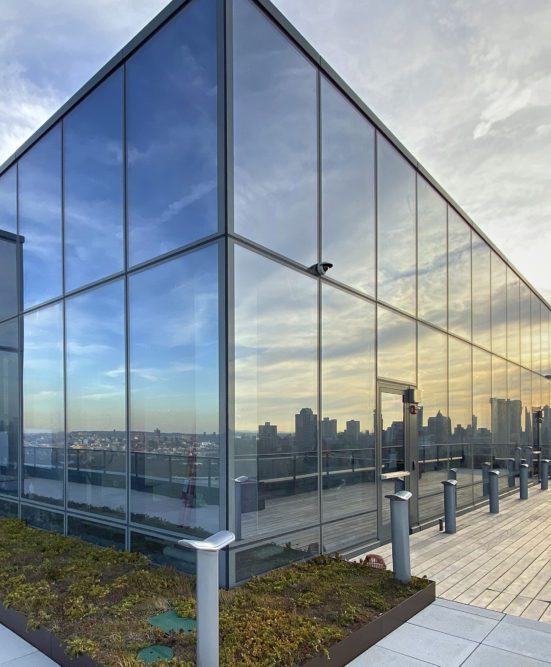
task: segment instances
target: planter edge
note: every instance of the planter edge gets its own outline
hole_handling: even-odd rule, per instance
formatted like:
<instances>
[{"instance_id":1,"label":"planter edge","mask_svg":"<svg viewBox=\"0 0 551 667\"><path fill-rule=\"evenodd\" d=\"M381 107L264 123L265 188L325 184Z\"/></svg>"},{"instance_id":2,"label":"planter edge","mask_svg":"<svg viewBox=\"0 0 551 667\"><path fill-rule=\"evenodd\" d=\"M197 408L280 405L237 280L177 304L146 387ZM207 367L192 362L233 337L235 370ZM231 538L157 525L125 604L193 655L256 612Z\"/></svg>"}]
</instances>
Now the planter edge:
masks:
<instances>
[{"instance_id":1,"label":"planter edge","mask_svg":"<svg viewBox=\"0 0 551 667\"><path fill-rule=\"evenodd\" d=\"M42 627L37 630L27 630L27 619L25 615L15 609L6 607L0 601L0 623L12 631L40 651L63 667L100 667L97 663L85 654L73 659L69 657L55 635L46 629Z\"/></svg>"},{"instance_id":2,"label":"planter edge","mask_svg":"<svg viewBox=\"0 0 551 667\"><path fill-rule=\"evenodd\" d=\"M301 667L344 667L362 653L367 650L433 602L436 597L436 589L435 582L431 581L427 587L419 591L396 606L367 624L363 626L329 648L329 658L319 655L303 663Z\"/></svg>"}]
</instances>

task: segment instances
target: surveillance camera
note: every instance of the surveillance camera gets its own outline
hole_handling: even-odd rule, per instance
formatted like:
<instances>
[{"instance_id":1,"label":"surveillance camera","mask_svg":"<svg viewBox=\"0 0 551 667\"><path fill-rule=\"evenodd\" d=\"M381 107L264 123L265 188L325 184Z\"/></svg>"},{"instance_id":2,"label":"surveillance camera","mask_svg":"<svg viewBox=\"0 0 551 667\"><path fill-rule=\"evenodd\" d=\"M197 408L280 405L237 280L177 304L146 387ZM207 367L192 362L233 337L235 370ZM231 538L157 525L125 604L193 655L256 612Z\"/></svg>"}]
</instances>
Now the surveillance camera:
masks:
<instances>
[{"instance_id":1,"label":"surveillance camera","mask_svg":"<svg viewBox=\"0 0 551 667\"><path fill-rule=\"evenodd\" d=\"M310 267L310 270L317 275L324 276L327 272L327 271L333 267L333 264L329 262L320 262Z\"/></svg>"}]
</instances>

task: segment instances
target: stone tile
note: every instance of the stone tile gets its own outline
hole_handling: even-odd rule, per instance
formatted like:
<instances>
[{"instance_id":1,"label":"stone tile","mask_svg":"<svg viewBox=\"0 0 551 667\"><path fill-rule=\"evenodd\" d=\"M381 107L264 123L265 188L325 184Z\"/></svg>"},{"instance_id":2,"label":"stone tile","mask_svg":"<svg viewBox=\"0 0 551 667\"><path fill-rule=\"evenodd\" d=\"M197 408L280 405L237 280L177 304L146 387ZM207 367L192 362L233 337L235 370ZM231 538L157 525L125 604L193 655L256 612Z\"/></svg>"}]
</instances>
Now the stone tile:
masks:
<instances>
[{"instance_id":1,"label":"stone tile","mask_svg":"<svg viewBox=\"0 0 551 667\"><path fill-rule=\"evenodd\" d=\"M463 667L548 667L549 663L523 656L490 646L480 645L463 664Z\"/></svg>"},{"instance_id":2,"label":"stone tile","mask_svg":"<svg viewBox=\"0 0 551 667\"><path fill-rule=\"evenodd\" d=\"M6 662L0 662L1 667L59 667L58 663L55 662L43 654L38 652L36 652L17 659Z\"/></svg>"},{"instance_id":3,"label":"stone tile","mask_svg":"<svg viewBox=\"0 0 551 667\"><path fill-rule=\"evenodd\" d=\"M507 615L503 620L504 623L534 630L546 633L551 635L551 626L547 624L526 618L511 615Z\"/></svg>"},{"instance_id":4,"label":"stone tile","mask_svg":"<svg viewBox=\"0 0 551 667\"><path fill-rule=\"evenodd\" d=\"M425 667L432 664L381 647L376 645L359 656L347 665L347 667L397 667L398 664L401 667Z\"/></svg>"},{"instance_id":5,"label":"stone tile","mask_svg":"<svg viewBox=\"0 0 551 667\"><path fill-rule=\"evenodd\" d=\"M551 628L545 624L541 624L549 630L545 631L532 627L536 622L520 618L515 618L515 623L503 621L487 636L483 643L486 645L491 646L523 656L550 663L551 658ZM522 665L520 658L518 664Z\"/></svg>"},{"instance_id":6,"label":"stone tile","mask_svg":"<svg viewBox=\"0 0 551 667\"><path fill-rule=\"evenodd\" d=\"M37 652L35 648L11 631L3 626L0 626L0 666L12 660Z\"/></svg>"},{"instance_id":7,"label":"stone tile","mask_svg":"<svg viewBox=\"0 0 551 667\"><path fill-rule=\"evenodd\" d=\"M399 649L399 653L442 667L458 667L474 650L478 644L474 642L440 632L406 623L378 643L381 647L396 651Z\"/></svg>"},{"instance_id":8,"label":"stone tile","mask_svg":"<svg viewBox=\"0 0 551 667\"><path fill-rule=\"evenodd\" d=\"M487 618L461 610L455 609L447 606L437 605L431 605L410 619L409 623L472 641L481 642L499 622L499 620Z\"/></svg>"},{"instance_id":9,"label":"stone tile","mask_svg":"<svg viewBox=\"0 0 551 667\"><path fill-rule=\"evenodd\" d=\"M434 603L453 609L495 620L499 620L503 619L505 615L502 613L487 609L478 606L468 605L448 600L441 598L437 598Z\"/></svg>"}]
</instances>

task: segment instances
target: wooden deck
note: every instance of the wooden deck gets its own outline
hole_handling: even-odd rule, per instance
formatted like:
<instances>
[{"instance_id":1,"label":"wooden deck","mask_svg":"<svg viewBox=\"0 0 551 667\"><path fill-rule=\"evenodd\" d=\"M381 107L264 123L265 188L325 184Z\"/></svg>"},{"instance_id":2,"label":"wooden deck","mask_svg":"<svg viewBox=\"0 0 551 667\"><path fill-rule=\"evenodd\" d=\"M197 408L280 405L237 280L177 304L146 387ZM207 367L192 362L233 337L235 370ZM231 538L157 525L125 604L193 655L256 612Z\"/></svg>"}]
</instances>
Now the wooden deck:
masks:
<instances>
[{"instance_id":1,"label":"wooden deck","mask_svg":"<svg viewBox=\"0 0 551 667\"><path fill-rule=\"evenodd\" d=\"M499 515L491 515L485 507L457 518L457 534L449 535L438 531L438 527L425 530L411 536L410 543L413 575L428 577L437 582L437 596L442 598L527 618L551 623L551 490L542 492L537 485L529 488L529 500L520 501L517 493L501 500ZM385 558L388 567L392 568L391 545L386 545L375 551Z\"/></svg>"}]
</instances>

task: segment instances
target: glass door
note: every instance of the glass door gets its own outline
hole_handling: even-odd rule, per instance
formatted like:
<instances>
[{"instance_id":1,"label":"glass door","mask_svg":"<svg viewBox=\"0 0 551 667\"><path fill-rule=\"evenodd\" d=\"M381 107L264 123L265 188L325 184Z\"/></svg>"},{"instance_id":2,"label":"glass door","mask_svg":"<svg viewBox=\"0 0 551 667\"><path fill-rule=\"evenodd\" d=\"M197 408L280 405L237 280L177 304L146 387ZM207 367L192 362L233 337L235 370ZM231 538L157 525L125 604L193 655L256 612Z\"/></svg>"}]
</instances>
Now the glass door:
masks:
<instances>
[{"instance_id":1,"label":"glass door","mask_svg":"<svg viewBox=\"0 0 551 667\"><path fill-rule=\"evenodd\" d=\"M384 496L401 489L409 490L413 494L410 500L410 521L412 525L417 522L417 503L416 428L416 410L413 403L409 402L410 387L388 383L380 383L378 397L377 444L379 479L378 483L379 493L379 539L388 540L390 536L390 501Z\"/></svg>"}]
</instances>

